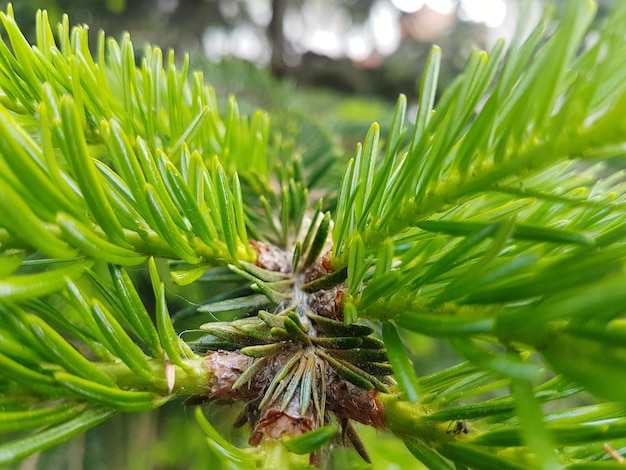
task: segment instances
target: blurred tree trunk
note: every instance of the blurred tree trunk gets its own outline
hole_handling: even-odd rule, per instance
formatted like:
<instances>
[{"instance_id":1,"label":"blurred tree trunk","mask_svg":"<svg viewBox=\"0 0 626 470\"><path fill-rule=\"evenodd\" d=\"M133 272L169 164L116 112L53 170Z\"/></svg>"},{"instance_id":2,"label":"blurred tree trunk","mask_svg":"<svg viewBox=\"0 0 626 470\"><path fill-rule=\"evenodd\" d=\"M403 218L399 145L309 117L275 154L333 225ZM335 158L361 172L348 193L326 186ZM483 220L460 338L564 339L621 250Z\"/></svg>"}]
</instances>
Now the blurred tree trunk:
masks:
<instances>
[{"instance_id":1,"label":"blurred tree trunk","mask_svg":"<svg viewBox=\"0 0 626 470\"><path fill-rule=\"evenodd\" d=\"M287 71L287 67L284 59L285 47L285 41L283 25L286 8L286 0L272 0L272 17L268 29L268 34L272 47L272 53L270 66L272 74L277 77L281 77L285 75Z\"/></svg>"}]
</instances>

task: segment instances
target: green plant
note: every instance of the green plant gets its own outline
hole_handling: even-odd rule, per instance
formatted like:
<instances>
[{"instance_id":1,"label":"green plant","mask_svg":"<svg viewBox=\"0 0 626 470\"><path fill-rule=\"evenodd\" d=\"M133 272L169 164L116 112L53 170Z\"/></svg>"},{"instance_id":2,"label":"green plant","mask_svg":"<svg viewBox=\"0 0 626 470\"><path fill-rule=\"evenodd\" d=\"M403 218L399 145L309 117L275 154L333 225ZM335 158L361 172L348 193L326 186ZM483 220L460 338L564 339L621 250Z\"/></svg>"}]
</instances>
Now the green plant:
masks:
<instances>
[{"instance_id":1,"label":"green plant","mask_svg":"<svg viewBox=\"0 0 626 470\"><path fill-rule=\"evenodd\" d=\"M43 11L37 14L37 45L27 44L9 10L0 16L10 43L0 42L0 433L10 438L0 445L0 463L12 463L82 432L119 413L154 409L177 397L189 397L187 404L224 400L245 403L239 424L249 424L250 447L240 448L224 438L198 407L195 414L211 445L231 466L294 467L326 464L328 446L352 445L366 461L367 451L352 422L356 421L392 431L425 466L433 469L620 468L626 440L626 341L624 310L626 298L626 234L623 172L611 170L611 158L624 155L626 139L625 3L618 3L593 42L583 41L596 6L586 1L570 3L552 34L548 15L525 39L518 33L507 52L500 41L489 54L475 50L464 71L434 104L440 51L433 48L423 78L415 124L406 121L406 99L400 97L385 143L375 123L340 177L333 172L332 154L302 152L294 125L272 126L265 112L243 117L232 97L223 115L201 73L188 74L188 60L179 65L148 46L138 67L129 37L116 42L100 34L95 56L89 52L86 27L69 28L67 16L54 34ZM414 333L446 340L464 361L425 377L414 372ZM172 279L183 297L203 299L201 306L169 312L175 299L165 300ZM147 275L151 294L138 287ZM173 325L196 331L182 334Z\"/></svg>"}]
</instances>

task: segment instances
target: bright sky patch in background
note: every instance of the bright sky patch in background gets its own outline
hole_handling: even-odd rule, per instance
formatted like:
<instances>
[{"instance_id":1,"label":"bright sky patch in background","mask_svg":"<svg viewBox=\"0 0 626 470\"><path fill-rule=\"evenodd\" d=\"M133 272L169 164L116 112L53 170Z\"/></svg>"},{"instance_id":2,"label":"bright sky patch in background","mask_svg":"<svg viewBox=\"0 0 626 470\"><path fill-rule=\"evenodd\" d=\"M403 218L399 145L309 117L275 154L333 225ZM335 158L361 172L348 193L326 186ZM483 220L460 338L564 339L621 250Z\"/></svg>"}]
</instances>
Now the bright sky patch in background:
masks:
<instances>
[{"instance_id":1,"label":"bright sky patch in background","mask_svg":"<svg viewBox=\"0 0 626 470\"><path fill-rule=\"evenodd\" d=\"M461 20L470 21L484 24L489 27L498 27L503 23L506 13L506 4L504 0L459 0ZM453 0L392 0L393 5L402 12L409 13L415 13L425 6L442 14L451 14L457 8L457 1Z\"/></svg>"},{"instance_id":2,"label":"bright sky patch in background","mask_svg":"<svg viewBox=\"0 0 626 470\"><path fill-rule=\"evenodd\" d=\"M358 62L364 61L374 55L385 57L392 54L401 43L400 19L403 15L420 14L420 10L427 8L443 17L456 14L463 21L481 23L490 28L498 28L504 23L507 11L507 0L377 0L373 5L368 19L361 23L354 22L346 9L336 3L318 0L307 0L287 8L284 23L284 34L293 49L291 58L284 58L289 65L296 65L300 56L308 51L335 59L346 57ZM206 55L209 59L217 61L226 56L236 56L264 66L269 62L271 48L267 38L252 25L235 25L232 29L220 28L209 28L205 33L203 42ZM253 22L262 29L267 25L271 17L271 2L248 0L246 8ZM236 2L219 2L224 17L235 16L240 5Z\"/></svg>"}]
</instances>

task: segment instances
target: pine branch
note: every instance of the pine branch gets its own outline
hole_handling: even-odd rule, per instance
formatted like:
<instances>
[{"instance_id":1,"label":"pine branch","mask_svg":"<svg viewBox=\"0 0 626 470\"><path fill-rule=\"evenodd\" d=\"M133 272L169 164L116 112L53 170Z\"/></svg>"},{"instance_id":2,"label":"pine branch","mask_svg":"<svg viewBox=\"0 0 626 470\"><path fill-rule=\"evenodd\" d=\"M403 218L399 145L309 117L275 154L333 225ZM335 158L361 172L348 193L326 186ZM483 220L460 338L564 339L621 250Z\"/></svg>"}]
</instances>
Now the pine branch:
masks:
<instances>
[{"instance_id":1,"label":"pine branch","mask_svg":"<svg viewBox=\"0 0 626 470\"><path fill-rule=\"evenodd\" d=\"M363 150L359 149L344 175L334 240L334 253L345 261L346 246L355 230L373 250L387 236L395 238L420 222L437 214L445 215L450 207L478 204L481 210L485 200L502 186L523 185L528 176L566 159L596 158L621 143L621 121L616 114L625 96L623 86L605 87L608 73L621 74L613 60L598 55L603 46L618 54L624 47L615 34L623 11L616 11L598 43L577 60L574 54L596 9L590 1L584 5L571 5L558 31L545 44L539 46L546 24L539 26L521 46L510 49L500 74L496 74L504 46L499 42L489 56L482 52L475 52L469 60L465 72L451 86L433 108L440 53L434 48L424 73L421 93L426 99L421 102L412 136L406 148L401 146L406 106L403 97L399 101L384 157L377 169L378 126L372 128Z\"/></svg>"},{"instance_id":2,"label":"pine branch","mask_svg":"<svg viewBox=\"0 0 626 470\"><path fill-rule=\"evenodd\" d=\"M393 431L428 468L559 468L610 467L626 441L624 320L625 246L623 173L611 171L611 159L625 153L623 108L626 98L623 31L626 7L617 4L592 45L583 42L596 6L587 1L569 4L552 35L548 15L524 41L519 33L507 52L500 41L489 54L474 50L462 75L437 100L435 92L441 52L434 47L424 73L415 124L408 124L406 98L400 97L387 137L375 123L346 167L334 204L333 188L319 179L335 165L332 153L300 155L285 124L275 126L261 110L248 119L231 97L220 115L217 97L198 71L188 76L189 62L148 46L139 67L128 35L119 43L100 34L95 55L90 54L86 27L71 28L65 16L55 36L44 11L37 15L37 45L28 45L9 8L0 16L9 41L0 41L0 433L18 436L0 447L0 463L14 462L97 425L114 413L152 410L181 395L191 404L224 399L246 403L239 423L250 423L250 447L242 450L226 440L200 410L196 418L214 448L234 465L324 466L325 450L332 442L354 448L365 461L371 460L353 422ZM445 340L465 362L426 376L414 373L415 333ZM170 289L185 299L201 297L202 304L178 310ZM567 398L591 392L599 403L572 406ZM183 340L176 329L188 321L196 331ZM331 204L309 202L314 185ZM547 403L568 407L566 412L543 413ZM320 132L307 126L298 142ZM149 280L149 293L140 288L142 276Z\"/></svg>"}]
</instances>

